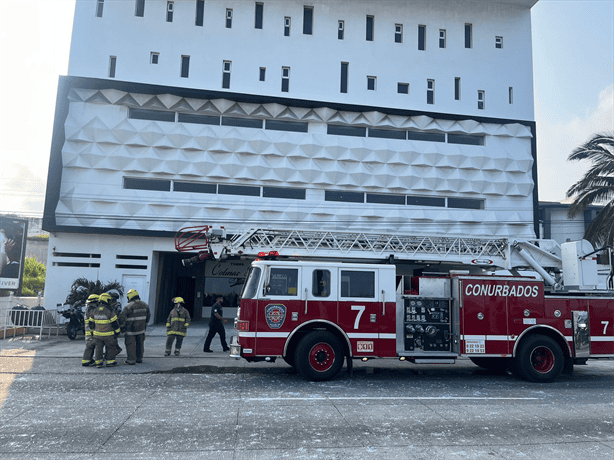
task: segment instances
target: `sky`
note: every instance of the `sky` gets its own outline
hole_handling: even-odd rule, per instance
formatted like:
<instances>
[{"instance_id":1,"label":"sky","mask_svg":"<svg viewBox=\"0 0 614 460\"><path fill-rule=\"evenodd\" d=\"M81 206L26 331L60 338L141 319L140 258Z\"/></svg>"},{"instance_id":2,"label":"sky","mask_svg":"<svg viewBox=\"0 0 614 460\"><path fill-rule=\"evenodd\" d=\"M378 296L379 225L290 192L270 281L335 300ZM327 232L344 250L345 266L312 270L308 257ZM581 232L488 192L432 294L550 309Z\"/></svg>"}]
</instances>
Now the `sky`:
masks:
<instances>
[{"instance_id":1,"label":"sky","mask_svg":"<svg viewBox=\"0 0 614 460\"><path fill-rule=\"evenodd\" d=\"M539 199L543 201L563 201L566 197L565 192L588 168L588 164L567 162L566 158L572 150L596 133L614 131L614 0L541 0L532 8L532 23L535 117L537 130L538 180ZM30 217L42 217L58 80L60 75L67 75L75 0L0 0L0 213L13 213Z\"/></svg>"}]
</instances>

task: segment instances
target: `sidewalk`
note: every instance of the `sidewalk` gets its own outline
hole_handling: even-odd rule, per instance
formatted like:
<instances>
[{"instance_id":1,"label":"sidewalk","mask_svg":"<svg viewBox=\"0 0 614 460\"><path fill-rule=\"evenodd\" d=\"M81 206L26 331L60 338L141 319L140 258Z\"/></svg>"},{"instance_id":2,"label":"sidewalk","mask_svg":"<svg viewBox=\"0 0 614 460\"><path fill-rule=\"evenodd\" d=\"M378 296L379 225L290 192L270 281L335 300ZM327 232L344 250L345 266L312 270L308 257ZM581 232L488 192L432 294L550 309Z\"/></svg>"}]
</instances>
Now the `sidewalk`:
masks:
<instances>
[{"instance_id":1,"label":"sidewalk","mask_svg":"<svg viewBox=\"0 0 614 460\"><path fill-rule=\"evenodd\" d=\"M51 368L61 366L62 372L75 373L115 372L136 374L158 372L189 372L192 368L197 374L210 367L211 373L236 372L240 369L249 367L270 369L272 367L289 370L289 366L281 359L274 363L249 363L243 359L230 358L228 352L224 353L217 335L211 345L212 353L204 353L202 350L208 330L208 322L202 323L194 323L189 327L187 336L184 340L180 356L164 357L166 334L165 325L148 326L146 333L144 362L133 366L124 365L126 354L124 349L117 357L118 367L100 369L80 366L84 347L84 336L80 333L75 340L69 340L66 335L48 337L44 334L39 341L37 336L31 333L13 338L9 337L0 341L0 354L4 357L21 357L34 353L34 359L39 370L41 366ZM225 324L227 342L230 343L230 337L237 334L232 324ZM120 347L125 348L123 335L119 339Z\"/></svg>"}]
</instances>

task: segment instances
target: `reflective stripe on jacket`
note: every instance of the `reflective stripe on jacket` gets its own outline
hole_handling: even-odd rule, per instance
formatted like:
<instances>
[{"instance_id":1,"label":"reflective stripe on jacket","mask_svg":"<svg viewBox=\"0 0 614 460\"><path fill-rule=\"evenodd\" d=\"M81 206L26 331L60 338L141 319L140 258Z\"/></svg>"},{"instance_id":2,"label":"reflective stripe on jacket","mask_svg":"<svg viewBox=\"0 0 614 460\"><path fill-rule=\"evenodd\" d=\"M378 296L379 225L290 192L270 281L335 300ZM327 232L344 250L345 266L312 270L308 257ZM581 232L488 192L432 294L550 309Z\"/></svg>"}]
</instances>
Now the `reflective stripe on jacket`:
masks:
<instances>
[{"instance_id":1,"label":"reflective stripe on jacket","mask_svg":"<svg viewBox=\"0 0 614 460\"><path fill-rule=\"evenodd\" d=\"M189 325L191 319L188 311L183 307L177 308L173 308L167 319L166 327L167 329L167 335L177 335L186 336Z\"/></svg>"},{"instance_id":2,"label":"reflective stripe on jacket","mask_svg":"<svg viewBox=\"0 0 614 460\"><path fill-rule=\"evenodd\" d=\"M93 318L95 326L94 333L94 337L99 337L112 336L119 333L120 329L117 317L106 305L101 305L94 311Z\"/></svg>"},{"instance_id":3,"label":"reflective stripe on jacket","mask_svg":"<svg viewBox=\"0 0 614 460\"><path fill-rule=\"evenodd\" d=\"M143 334L150 319L150 313L149 306L144 302L140 300L136 300L127 304L118 317L120 326L126 330L125 335L136 335Z\"/></svg>"}]
</instances>

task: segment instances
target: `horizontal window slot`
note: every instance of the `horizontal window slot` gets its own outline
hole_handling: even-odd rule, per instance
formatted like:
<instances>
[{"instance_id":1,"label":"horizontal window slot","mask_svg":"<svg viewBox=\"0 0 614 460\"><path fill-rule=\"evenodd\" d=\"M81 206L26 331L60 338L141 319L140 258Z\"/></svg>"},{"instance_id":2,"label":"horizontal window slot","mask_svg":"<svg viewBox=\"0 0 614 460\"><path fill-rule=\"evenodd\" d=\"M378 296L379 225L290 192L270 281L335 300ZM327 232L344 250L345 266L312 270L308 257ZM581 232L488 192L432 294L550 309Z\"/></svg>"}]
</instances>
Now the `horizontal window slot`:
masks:
<instances>
[{"instance_id":1,"label":"horizontal window slot","mask_svg":"<svg viewBox=\"0 0 614 460\"><path fill-rule=\"evenodd\" d=\"M265 125L266 129L271 130L306 133L308 132L308 123L302 122L294 122L274 120L266 120Z\"/></svg>"},{"instance_id":2,"label":"horizontal window slot","mask_svg":"<svg viewBox=\"0 0 614 460\"><path fill-rule=\"evenodd\" d=\"M477 199L459 198L448 198L448 208L476 209L484 209L484 200Z\"/></svg>"},{"instance_id":3,"label":"horizontal window slot","mask_svg":"<svg viewBox=\"0 0 614 460\"><path fill-rule=\"evenodd\" d=\"M141 178L130 178L124 177L124 189L144 190L155 191L170 191L171 180L139 179Z\"/></svg>"},{"instance_id":4,"label":"horizontal window slot","mask_svg":"<svg viewBox=\"0 0 614 460\"><path fill-rule=\"evenodd\" d=\"M239 118L233 117L222 117L222 125L227 126L239 127L254 128L258 128L262 130L263 124L262 120L258 119Z\"/></svg>"},{"instance_id":5,"label":"horizontal window slot","mask_svg":"<svg viewBox=\"0 0 614 460\"><path fill-rule=\"evenodd\" d=\"M372 194L366 194L367 203L387 204L400 205L405 205L405 196L399 195Z\"/></svg>"},{"instance_id":6,"label":"horizontal window slot","mask_svg":"<svg viewBox=\"0 0 614 460\"><path fill-rule=\"evenodd\" d=\"M218 116L198 115L194 114L190 114L178 113L178 121L180 122L197 124L212 125L220 125L220 117Z\"/></svg>"},{"instance_id":7,"label":"horizontal window slot","mask_svg":"<svg viewBox=\"0 0 614 460\"><path fill-rule=\"evenodd\" d=\"M129 111L129 118L134 119L149 120L169 122L175 122L175 112L162 111L143 109L135 109L131 108Z\"/></svg>"},{"instance_id":8,"label":"horizontal window slot","mask_svg":"<svg viewBox=\"0 0 614 460\"><path fill-rule=\"evenodd\" d=\"M448 143L455 144L473 145L480 146L484 145L484 136L478 135L456 134L448 134Z\"/></svg>"},{"instance_id":9,"label":"horizontal window slot","mask_svg":"<svg viewBox=\"0 0 614 460\"><path fill-rule=\"evenodd\" d=\"M414 206L422 206L441 207L445 207L445 198L429 197L407 196L407 205Z\"/></svg>"},{"instance_id":10,"label":"horizontal window slot","mask_svg":"<svg viewBox=\"0 0 614 460\"><path fill-rule=\"evenodd\" d=\"M54 266L63 267L71 267L90 268L99 268L101 264L97 263L82 263L62 262L54 262L53 264Z\"/></svg>"},{"instance_id":11,"label":"horizontal window slot","mask_svg":"<svg viewBox=\"0 0 614 460\"><path fill-rule=\"evenodd\" d=\"M407 139L410 140L420 141L435 142L445 142L445 134L441 133L420 132L412 131L407 131Z\"/></svg>"},{"instance_id":12,"label":"horizontal window slot","mask_svg":"<svg viewBox=\"0 0 614 460\"><path fill-rule=\"evenodd\" d=\"M364 203L364 193L353 192L341 191L325 191L325 201L348 202L360 203Z\"/></svg>"},{"instance_id":13,"label":"horizontal window slot","mask_svg":"<svg viewBox=\"0 0 614 460\"><path fill-rule=\"evenodd\" d=\"M217 187L216 184L211 184L187 182L183 182L175 181L173 184L173 190L176 192L201 193L216 194Z\"/></svg>"},{"instance_id":14,"label":"horizontal window slot","mask_svg":"<svg viewBox=\"0 0 614 460\"><path fill-rule=\"evenodd\" d=\"M260 196L260 187L243 186L233 185L227 185L219 184L218 189L219 194L235 195L250 196Z\"/></svg>"},{"instance_id":15,"label":"horizontal window slot","mask_svg":"<svg viewBox=\"0 0 614 460\"><path fill-rule=\"evenodd\" d=\"M306 196L306 189L279 188L271 187L263 187L263 197L272 198L295 199L304 200Z\"/></svg>"},{"instance_id":16,"label":"horizontal window slot","mask_svg":"<svg viewBox=\"0 0 614 460\"><path fill-rule=\"evenodd\" d=\"M368 136L371 137L378 138L395 139L406 140L406 131L381 129L369 128L368 132Z\"/></svg>"},{"instance_id":17,"label":"horizontal window slot","mask_svg":"<svg viewBox=\"0 0 614 460\"><path fill-rule=\"evenodd\" d=\"M101 258L101 254L95 254L75 253L74 253L53 252L53 256L56 257L61 257L80 258Z\"/></svg>"},{"instance_id":18,"label":"horizontal window slot","mask_svg":"<svg viewBox=\"0 0 614 460\"><path fill-rule=\"evenodd\" d=\"M135 265L121 264L117 264L116 263L115 268L122 269L142 269L144 270L148 268L146 265Z\"/></svg>"},{"instance_id":19,"label":"horizontal window slot","mask_svg":"<svg viewBox=\"0 0 614 460\"><path fill-rule=\"evenodd\" d=\"M366 137L366 128L364 127L349 126L339 125L327 125L327 134L332 135L352 136L357 137Z\"/></svg>"},{"instance_id":20,"label":"horizontal window slot","mask_svg":"<svg viewBox=\"0 0 614 460\"><path fill-rule=\"evenodd\" d=\"M116 255L116 259L123 260L148 260L148 256L132 255Z\"/></svg>"}]
</instances>

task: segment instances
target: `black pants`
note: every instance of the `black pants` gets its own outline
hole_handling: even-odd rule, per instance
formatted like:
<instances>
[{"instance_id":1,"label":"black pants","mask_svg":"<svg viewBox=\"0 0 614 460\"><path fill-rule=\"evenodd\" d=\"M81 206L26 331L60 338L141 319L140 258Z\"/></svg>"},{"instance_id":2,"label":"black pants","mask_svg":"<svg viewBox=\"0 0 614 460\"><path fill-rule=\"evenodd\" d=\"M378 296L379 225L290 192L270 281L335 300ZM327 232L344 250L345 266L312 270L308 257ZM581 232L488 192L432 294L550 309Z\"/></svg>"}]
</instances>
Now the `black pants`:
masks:
<instances>
[{"instance_id":1,"label":"black pants","mask_svg":"<svg viewBox=\"0 0 614 460\"><path fill-rule=\"evenodd\" d=\"M225 329L223 323L219 322L209 322L209 331L205 341L204 350L209 349L212 341L216 333L219 334L222 347L225 352L229 348L226 341L225 334Z\"/></svg>"}]
</instances>

